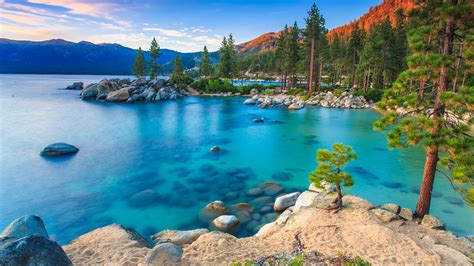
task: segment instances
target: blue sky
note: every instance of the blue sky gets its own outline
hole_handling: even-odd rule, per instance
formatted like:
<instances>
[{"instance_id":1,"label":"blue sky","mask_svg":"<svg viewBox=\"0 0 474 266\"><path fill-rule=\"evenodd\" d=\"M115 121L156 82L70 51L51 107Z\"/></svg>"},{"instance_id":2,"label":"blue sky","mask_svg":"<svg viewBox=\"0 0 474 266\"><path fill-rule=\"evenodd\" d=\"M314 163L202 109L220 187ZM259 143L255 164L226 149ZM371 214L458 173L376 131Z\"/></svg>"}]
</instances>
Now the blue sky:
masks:
<instances>
[{"instance_id":1,"label":"blue sky","mask_svg":"<svg viewBox=\"0 0 474 266\"><path fill-rule=\"evenodd\" d=\"M230 1L218 0L190 0L186 1L174 0L143 1L135 0L124 0L120 1L100 0L0 0L0 37L4 38L26 40L41 40L60 38L72 41L86 40L96 43L119 43L125 46L135 48L141 46L147 49L152 38L156 37L161 47L185 52L198 51L206 44L210 50L217 50L223 36L232 33L237 43L245 42L267 32L281 30L285 24L292 25L296 19L300 27L304 26L304 18L313 1L295 0L291 1L275 0L247 1L241 0ZM382 0L319 0L315 2L326 20L326 26L330 29L347 23L363 14L372 6L378 4Z\"/></svg>"}]
</instances>

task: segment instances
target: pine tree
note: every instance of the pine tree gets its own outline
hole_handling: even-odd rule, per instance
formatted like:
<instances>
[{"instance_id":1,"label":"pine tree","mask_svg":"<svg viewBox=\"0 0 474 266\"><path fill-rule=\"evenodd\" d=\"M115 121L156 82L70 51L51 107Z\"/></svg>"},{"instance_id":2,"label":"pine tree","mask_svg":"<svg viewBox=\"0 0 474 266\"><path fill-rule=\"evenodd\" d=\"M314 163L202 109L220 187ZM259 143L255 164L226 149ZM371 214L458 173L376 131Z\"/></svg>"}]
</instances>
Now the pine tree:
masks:
<instances>
[{"instance_id":1,"label":"pine tree","mask_svg":"<svg viewBox=\"0 0 474 266\"><path fill-rule=\"evenodd\" d=\"M235 42L231 33L228 38L224 37L219 51L220 55L219 59L218 68L219 77L228 79L232 80L235 74L236 68L236 59Z\"/></svg>"},{"instance_id":2,"label":"pine tree","mask_svg":"<svg viewBox=\"0 0 474 266\"><path fill-rule=\"evenodd\" d=\"M354 29L352 30L350 38L348 47L349 49L349 54L351 57L351 77L350 86L353 87L356 83L356 66L359 62L360 56L361 51L362 53L363 43L363 33L364 32L359 29L358 24L355 24Z\"/></svg>"},{"instance_id":3,"label":"pine tree","mask_svg":"<svg viewBox=\"0 0 474 266\"><path fill-rule=\"evenodd\" d=\"M286 86L286 76L288 68L288 62L287 58L288 54L288 37L289 33L287 25L285 25L284 29L281 33L277 41L276 54L278 62L278 68L281 78L282 87L285 88Z\"/></svg>"},{"instance_id":4,"label":"pine tree","mask_svg":"<svg viewBox=\"0 0 474 266\"><path fill-rule=\"evenodd\" d=\"M144 54L141 48L142 47L139 47L137 53L137 55L135 59L133 68L133 72L136 77L142 77L146 75L146 68Z\"/></svg>"},{"instance_id":5,"label":"pine tree","mask_svg":"<svg viewBox=\"0 0 474 266\"><path fill-rule=\"evenodd\" d=\"M159 78L158 77L158 72L159 66L157 62L158 59L161 54L160 52L160 48L155 38L154 37L151 43L149 56L150 58L149 65L149 69L150 73L149 75L151 80Z\"/></svg>"},{"instance_id":6,"label":"pine tree","mask_svg":"<svg viewBox=\"0 0 474 266\"><path fill-rule=\"evenodd\" d=\"M332 144L332 151L324 149L319 149L317 152L316 160L318 164L317 168L311 173L309 179L315 186L321 188L323 182L336 185L337 197L335 201L335 205L327 208L329 210L337 210L341 208L343 195L342 194L341 183L347 187L352 186L354 182L350 174L343 172L346 164L358 157L351 147L341 144Z\"/></svg>"},{"instance_id":7,"label":"pine tree","mask_svg":"<svg viewBox=\"0 0 474 266\"><path fill-rule=\"evenodd\" d=\"M235 41L233 38L232 34L229 34L229 36L227 40L227 51L229 55L228 57L229 61L228 63L229 65L229 72L231 81L233 81L233 80L237 73L237 56L235 48Z\"/></svg>"},{"instance_id":8,"label":"pine tree","mask_svg":"<svg viewBox=\"0 0 474 266\"><path fill-rule=\"evenodd\" d=\"M297 66L299 59L299 38L300 30L298 26L296 20L290 32L287 37L287 68L288 74L290 77L290 87L295 85L297 80Z\"/></svg>"},{"instance_id":9,"label":"pine tree","mask_svg":"<svg viewBox=\"0 0 474 266\"><path fill-rule=\"evenodd\" d=\"M201 59L201 69L200 67L201 75L205 77L211 76L210 75L210 67L211 69L209 55L208 49L205 45L204 47Z\"/></svg>"},{"instance_id":10,"label":"pine tree","mask_svg":"<svg viewBox=\"0 0 474 266\"><path fill-rule=\"evenodd\" d=\"M412 16L416 23L408 34L410 53L408 60L408 69L400 74L391 91L384 98L378 107L390 112L374 124L374 128L380 130L390 130L387 136L390 147L403 147L422 144L426 151L426 158L418 202L415 212L416 216L421 217L429 213L433 188L436 172L441 170L437 169L438 163L447 166L451 171L452 175L446 175L457 190L469 200L473 193L472 185L474 181L473 170L472 170L474 139L469 131L472 126L473 120L474 86L468 86L462 87L455 93L452 88L453 72L455 62L453 50L455 36L460 36L459 25L469 23L469 17L473 11L472 5L467 1L452 0L448 1L427 1L419 1L419 6L411 11ZM458 182L469 184L471 188L467 190L463 187L458 188L454 185Z\"/></svg>"},{"instance_id":11,"label":"pine tree","mask_svg":"<svg viewBox=\"0 0 474 266\"><path fill-rule=\"evenodd\" d=\"M313 83L319 80L319 68L320 66L319 57L320 50L316 49L317 43L321 38L322 35L326 32L324 24L325 24L325 20L320 13L314 2L308 14L308 16L305 20L306 24L305 34L305 45L308 52L307 54L308 70L308 93L310 96L313 92ZM319 90L319 86L320 84L316 82L316 89Z\"/></svg>"},{"instance_id":12,"label":"pine tree","mask_svg":"<svg viewBox=\"0 0 474 266\"><path fill-rule=\"evenodd\" d=\"M177 52L176 53L173 64L173 72L171 78L175 84L181 84L183 80L183 66L180 58Z\"/></svg>"}]
</instances>

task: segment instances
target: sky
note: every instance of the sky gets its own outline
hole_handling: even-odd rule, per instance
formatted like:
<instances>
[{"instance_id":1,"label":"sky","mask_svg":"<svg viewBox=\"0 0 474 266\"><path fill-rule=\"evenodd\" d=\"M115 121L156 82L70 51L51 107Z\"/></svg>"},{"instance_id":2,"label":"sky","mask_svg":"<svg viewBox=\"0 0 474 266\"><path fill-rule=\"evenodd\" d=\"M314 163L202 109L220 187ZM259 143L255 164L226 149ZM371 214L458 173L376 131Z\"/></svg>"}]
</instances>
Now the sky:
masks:
<instances>
[{"instance_id":1,"label":"sky","mask_svg":"<svg viewBox=\"0 0 474 266\"><path fill-rule=\"evenodd\" d=\"M314 1L294 0L262 0L258 1L244 0L154 0L123 0L117 1L101 0L0 0L0 37L18 40L32 40L36 41L60 38L75 42L86 40L95 43L118 43L126 47L135 48L141 47L147 50L154 36L161 47L186 52L193 52L202 50L205 44L211 52L218 49L223 37L232 33L237 43L242 43L253 39L262 34L281 30L285 24L292 25L296 20L300 27L304 27L304 20L310 7ZM326 27L330 29L343 25L357 18L368 11L369 7L378 4L383 0L317 0L316 3L326 21Z\"/></svg>"}]
</instances>

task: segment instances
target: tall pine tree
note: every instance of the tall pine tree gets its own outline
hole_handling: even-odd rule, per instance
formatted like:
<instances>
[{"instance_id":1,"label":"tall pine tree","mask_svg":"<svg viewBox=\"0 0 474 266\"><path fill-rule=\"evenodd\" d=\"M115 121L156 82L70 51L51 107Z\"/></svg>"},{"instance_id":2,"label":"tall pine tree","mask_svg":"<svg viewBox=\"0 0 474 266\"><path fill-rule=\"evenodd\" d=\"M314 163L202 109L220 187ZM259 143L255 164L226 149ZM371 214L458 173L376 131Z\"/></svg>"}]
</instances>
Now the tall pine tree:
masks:
<instances>
[{"instance_id":1,"label":"tall pine tree","mask_svg":"<svg viewBox=\"0 0 474 266\"><path fill-rule=\"evenodd\" d=\"M157 61L160 55L161 55L160 50L160 48L155 38L154 37L151 43L149 57L150 57L149 66L149 75L151 80L159 78L158 77L158 72L159 66Z\"/></svg>"},{"instance_id":2,"label":"tall pine tree","mask_svg":"<svg viewBox=\"0 0 474 266\"><path fill-rule=\"evenodd\" d=\"M144 54L140 46L137 51L137 54L134 63L133 68L133 72L136 77L144 77L146 74L146 66L145 61Z\"/></svg>"},{"instance_id":3,"label":"tall pine tree","mask_svg":"<svg viewBox=\"0 0 474 266\"><path fill-rule=\"evenodd\" d=\"M305 39L305 45L307 53L306 57L308 65L308 94L311 95L314 90L313 83L316 83L316 89L319 90L320 86L319 82L316 82L320 79L318 78L319 72L320 63L319 59L320 57L319 53L321 52L317 47L317 42L321 40L322 35L325 34L326 30L324 25L325 21L314 2L312 6L308 12L308 16L305 20L306 24L306 28L304 33Z\"/></svg>"},{"instance_id":4,"label":"tall pine tree","mask_svg":"<svg viewBox=\"0 0 474 266\"><path fill-rule=\"evenodd\" d=\"M202 76L206 77L210 76L210 69L211 67L210 62L208 49L205 45L204 47L201 59L201 64L200 71Z\"/></svg>"}]
</instances>

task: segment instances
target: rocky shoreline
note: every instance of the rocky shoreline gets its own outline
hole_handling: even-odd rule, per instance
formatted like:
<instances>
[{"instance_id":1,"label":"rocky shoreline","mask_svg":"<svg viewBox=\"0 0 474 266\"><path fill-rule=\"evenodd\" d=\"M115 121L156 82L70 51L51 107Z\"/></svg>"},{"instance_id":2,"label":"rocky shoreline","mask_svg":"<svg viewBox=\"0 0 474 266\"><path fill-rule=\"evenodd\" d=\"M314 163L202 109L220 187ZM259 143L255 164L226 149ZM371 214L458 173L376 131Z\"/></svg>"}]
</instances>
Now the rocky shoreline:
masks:
<instances>
[{"instance_id":1,"label":"rocky shoreline","mask_svg":"<svg viewBox=\"0 0 474 266\"><path fill-rule=\"evenodd\" d=\"M228 233L243 222L238 214L231 214L227 212L230 207L219 201L210 202L203 210L213 213L214 217L210 221L212 231L206 228L185 231L171 230L164 230L146 238L134 230L115 224L96 229L77 238L67 245L61 247L50 238L40 217L29 215L16 219L0 234L0 265L10 264L77 265L103 264L152 265L175 264L184 265L197 264L228 265L234 262L261 261L271 258L277 258L290 261L295 258L304 258L306 264L332 264L343 261L349 261L353 258L361 258L373 264L418 264L441 265L470 265L472 254L472 244L468 239L456 236L444 230L444 224L434 216L427 215L421 221L413 218L412 210L393 204L375 206L358 197L348 195L344 197L344 208L336 213L321 209L330 204L334 196L327 191L333 189L330 185L323 190L311 186L305 191L297 191L277 196L272 204L276 214L274 219L260 227L254 236L243 238L237 238ZM246 203L240 203L236 212L249 212L253 205Z\"/></svg>"},{"instance_id":2,"label":"rocky shoreline","mask_svg":"<svg viewBox=\"0 0 474 266\"><path fill-rule=\"evenodd\" d=\"M261 95L257 89L252 89L249 96L231 92L219 93L199 94L197 91L178 88L172 84L170 80L166 81L162 79L152 80L147 80L144 78L139 78L134 80L114 78L116 79L104 79L97 83L92 83L85 86L83 82L75 82L67 87L66 90L81 90L81 99L111 102L149 102L167 100L175 100L182 97L190 95L194 96L217 97L250 97L242 103L246 105L257 105L262 108L269 108L284 107L290 110L298 110L308 106L318 106L328 108L355 109L367 109L372 108L373 103L369 102L362 96L356 96L348 92L344 92L337 96L331 92L322 92L310 97L287 95L283 93L275 95Z\"/></svg>"}]
</instances>

